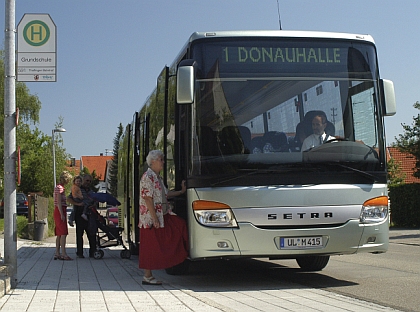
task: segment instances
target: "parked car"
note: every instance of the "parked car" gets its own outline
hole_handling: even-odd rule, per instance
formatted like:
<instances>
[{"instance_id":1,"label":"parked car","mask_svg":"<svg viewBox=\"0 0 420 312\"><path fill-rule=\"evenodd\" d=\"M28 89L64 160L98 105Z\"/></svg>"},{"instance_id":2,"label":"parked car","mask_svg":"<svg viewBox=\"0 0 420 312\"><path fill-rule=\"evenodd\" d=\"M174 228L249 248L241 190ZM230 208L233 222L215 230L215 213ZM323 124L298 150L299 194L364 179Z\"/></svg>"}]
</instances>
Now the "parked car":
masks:
<instances>
[{"instance_id":1,"label":"parked car","mask_svg":"<svg viewBox=\"0 0 420 312\"><path fill-rule=\"evenodd\" d=\"M28 206L29 204L28 199L25 194L21 193L17 193L16 196L16 203L17 215L23 215L28 216Z\"/></svg>"},{"instance_id":2,"label":"parked car","mask_svg":"<svg viewBox=\"0 0 420 312\"><path fill-rule=\"evenodd\" d=\"M111 208L107 208L106 217L108 221L108 225L113 225L118 226L118 207L109 207Z\"/></svg>"},{"instance_id":3,"label":"parked car","mask_svg":"<svg viewBox=\"0 0 420 312\"><path fill-rule=\"evenodd\" d=\"M16 207L17 215L23 215L27 217L28 215L28 203L29 205L28 199L24 193L17 193L16 196ZM3 218L4 218L4 199L2 199L0 205L0 217Z\"/></svg>"}]
</instances>

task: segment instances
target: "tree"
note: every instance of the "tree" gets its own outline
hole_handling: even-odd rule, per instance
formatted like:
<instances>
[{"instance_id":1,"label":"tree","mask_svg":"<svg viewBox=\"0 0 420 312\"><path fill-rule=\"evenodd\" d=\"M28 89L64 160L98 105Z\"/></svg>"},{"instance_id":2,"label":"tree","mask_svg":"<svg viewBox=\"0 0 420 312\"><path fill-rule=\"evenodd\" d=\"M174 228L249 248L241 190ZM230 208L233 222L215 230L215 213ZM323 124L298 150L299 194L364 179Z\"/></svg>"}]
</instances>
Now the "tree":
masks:
<instances>
[{"instance_id":1,"label":"tree","mask_svg":"<svg viewBox=\"0 0 420 312\"><path fill-rule=\"evenodd\" d=\"M395 162L394 158L391 158L388 162L388 185L391 186L399 185L404 184L404 181L406 177L405 173L402 172L401 165L400 163Z\"/></svg>"},{"instance_id":2,"label":"tree","mask_svg":"<svg viewBox=\"0 0 420 312\"><path fill-rule=\"evenodd\" d=\"M420 178L420 114L418 114L417 117L414 117L412 126L407 125L402 123L403 130L404 128L404 133L399 135L399 138L396 138L396 142L395 146L399 148L401 152L406 152L413 155L416 159L416 170L413 175L415 177ZM417 109L420 109L420 102L417 101L413 106Z\"/></svg>"},{"instance_id":3,"label":"tree","mask_svg":"<svg viewBox=\"0 0 420 312\"><path fill-rule=\"evenodd\" d=\"M19 117L18 124L16 128L16 147L20 147L21 169L21 185L18 186L18 190L25 193L36 192L41 192L46 196L52 196L53 192L53 186L52 141L51 136L46 135L39 130L36 126L39 122L39 115L41 108L41 102L37 95L32 95L24 82L16 82L16 106L19 110ZM64 170L68 156L63 147L63 141L61 135L57 133L55 142L56 158L56 168L59 175ZM3 52L0 50L0 109L4 112L4 69ZM0 162L0 180L3 180L4 167L4 163ZM3 135L0 140L0 153L4 155ZM4 130L4 114L0 114L0 127ZM61 127L63 123L63 118L59 116L59 121L55 127ZM3 197L3 185L0 186L0 196ZM31 129L32 124L35 128Z\"/></svg>"},{"instance_id":4,"label":"tree","mask_svg":"<svg viewBox=\"0 0 420 312\"><path fill-rule=\"evenodd\" d=\"M52 177L52 171L51 138L41 133L37 128L32 132L27 124L19 125L19 132L20 134L17 139L17 144L20 148L21 152L21 183L18 187L20 191L25 193L34 192L41 192L47 195L51 195L53 190L53 179L47 183L46 176ZM39 161L41 159L44 161Z\"/></svg>"},{"instance_id":5,"label":"tree","mask_svg":"<svg viewBox=\"0 0 420 312\"><path fill-rule=\"evenodd\" d=\"M30 129L28 124L19 124L18 129L17 144L20 148L21 154L21 183L18 187L20 191L27 194L31 192L42 192L44 196L52 196L54 187L53 174L52 140L51 136L46 135L40 131L36 126L34 130ZM54 141L55 146L57 177L64 170L68 156L62 146L63 142L61 134L57 133ZM60 122L55 125L60 128L62 124L62 117Z\"/></svg>"},{"instance_id":6,"label":"tree","mask_svg":"<svg viewBox=\"0 0 420 312\"><path fill-rule=\"evenodd\" d=\"M99 184L99 179L96 173L96 170L93 170L92 174L87 167L83 167L82 172L81 170L80 174L82 177L87 174L91 175L92 177L92 183L90 184L90 188L93 192L97 192L99 190L95 186Z\"/></svg>"},{"instance_id":7,"label":"tree","mask_svg":"<svg viewBox=\"0 0 420 312\"><path fill-rule=\"evenodd\" d=\"M118 168L119 148L119 144L121 137L123 133L123 127L121 123L120 122L118 129L118 131L114 139L113 156L109 173L110 173L109 182L109 187L108 189L111 194L115 197L117 197L118 193Z\"/></svg>"},{"instance_id":8,"label":"tree","mask_svg":"<svg viewBox=\"0 0 420 312\"><path fill-rule=\"evenodd\" d=\"M21 82L16 82L16 106L19 110L19 120L16 130L16 138L17 146L21 146L22 182L24 177L26 181L34 181L32 173L26 177L27 169L30 168L36 172L35 177L43 170L38 170L38 166L46 165L45 160L48 160L42 148L35 151L30 151L30 149L37 146L40 147L48 143L48 138L44 135L36 128L32 132L29 128L29 124L36 125L39 121L39 115L41 107L41 103L37 95L31 95L25 83ZM4 70L3 51L0 51L0 110L4 112ZM4 156L4 138L2 134L0 141L0 153ZM4 168L4 163L0 161L0 180L3 180ZM4 114L0 114L0 128L4 130ZM3 196L3 184L1 184L0 191L0 195ZM34 162L34 157L39 160ZM27 190L24 184L23 189ZM43 183L38 183L35 185L40 185ZM46 182L45 178L43 181ZM51 184L52 187L52 179Z\"/></svg>"},{"instance_id":9,"label":"tree","mask_svg":"<svg viewBox=\"0 0 420 312\"><path fill-rule=\"evenodd\" d=\"M37 95L31 95L25 83L21 82L16 82L15 89L16 87L16 107L19 108L19 122L29 122L34 125L39 122L39 114L41 107L41 103ZM3 51L0 51L0 91L1 95L0 100L0 109L4 112L4 78L5 74L4 69ZM4 115L0 113L0 125L1 129L4 129Z\"/></svg>"}]
</instances>

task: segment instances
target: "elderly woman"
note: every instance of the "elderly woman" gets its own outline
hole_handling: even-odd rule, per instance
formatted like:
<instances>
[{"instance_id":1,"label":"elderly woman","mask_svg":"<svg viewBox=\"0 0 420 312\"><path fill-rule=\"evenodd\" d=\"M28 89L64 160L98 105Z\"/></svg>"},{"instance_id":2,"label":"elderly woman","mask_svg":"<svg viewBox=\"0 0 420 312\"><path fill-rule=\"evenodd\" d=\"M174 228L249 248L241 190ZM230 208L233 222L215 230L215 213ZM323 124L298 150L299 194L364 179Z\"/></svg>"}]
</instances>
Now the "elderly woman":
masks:
<instances>
[{"instance_id":1,"label":"elderly woman","mask_svg":"<svg viewBox=\"0 0 420 312\"><path fill-rule=\"evenodd\" d=\"M149 168L143 175L140 182L140 216L139 220L140 236L139 268L144 269L144 275L142 284L151 285L160 285L163 283L154 278L151 270L163 269L171 267L181 263L188 257L188 235L185 221L181 218L175 215L170 209L167 199L176 196L183 194L186 190L185 181L182 181L182 189L179 191L168 191L163 182L159 174L164 167L164 156L162 152L158 150L150 151L146 159Z\"/></svg>"},{"instance_id":2,"label":"elderly woman","mask_svg":"<svg viewBox=\"0 0 420 312\"><path fill-rule=\"evenodd\" d=\"M65 191L65 185L69 183L72 179L72 175L67 171L60 173L59 182L54 190L54 219L55 225L56 245L56 249L54 257L54 260L60 259L61 260L73 260L66 254L66 238L68 234L67 220L67 216L66 209L67 207Z\"/></svg>"}]
</instances>

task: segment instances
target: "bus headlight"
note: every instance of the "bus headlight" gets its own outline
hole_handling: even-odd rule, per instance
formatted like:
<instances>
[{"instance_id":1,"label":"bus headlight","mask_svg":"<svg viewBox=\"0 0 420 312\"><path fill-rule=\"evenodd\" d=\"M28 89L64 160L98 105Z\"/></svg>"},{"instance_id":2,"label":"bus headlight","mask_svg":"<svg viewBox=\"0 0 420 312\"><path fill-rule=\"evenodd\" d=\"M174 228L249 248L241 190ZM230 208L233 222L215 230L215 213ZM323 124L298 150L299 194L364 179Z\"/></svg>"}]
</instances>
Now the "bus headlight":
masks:
<instances>
[{"instance_id":1,"label":"bus headlight","mask_svg":"<svg viewBox=\"0 0 420 312\"><path fill-rule=\"evenodd\" d=\"M381 196L368 200L363 204L360 216L360 222L366 224L383 222L387 218L388 214L388 198L385 196Z\"/></svg>"},{"instance_id":2,"label":"bus headlight","mask_svg":"<svg viewBox=\"0 0 420 312\"><path fill-rule=\"evenodd\" d=\"M197 200L192 204L195 217L197 221L201 224L205 226L214 227L237 227L237 223L233 213L229 206L225 204L213 201Z\"/></svg>"}]
</instances>

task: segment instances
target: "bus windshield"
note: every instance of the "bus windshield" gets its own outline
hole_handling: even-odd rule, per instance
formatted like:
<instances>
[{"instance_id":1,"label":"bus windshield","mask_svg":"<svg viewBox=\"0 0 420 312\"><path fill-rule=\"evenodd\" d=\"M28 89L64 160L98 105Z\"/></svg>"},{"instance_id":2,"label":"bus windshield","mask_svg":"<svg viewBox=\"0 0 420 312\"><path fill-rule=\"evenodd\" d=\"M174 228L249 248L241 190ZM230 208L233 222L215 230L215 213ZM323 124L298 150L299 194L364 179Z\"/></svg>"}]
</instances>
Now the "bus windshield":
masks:
<instances>
[{"instance_id":1,"label":"bus windshield","mask_svg":"<svg viewBox=\"0 0 420 312\"><path fill-rule=\"evenodd\" d=\"M341 40L301 40L277 39L194 42L191 48L192 57L198 64L194 113L191 175L198 185L209 186L232 184L239 185L297 184L316 183L358 183L379 181L383 182L385 178L384 153L381 142L381 120L378 113L378 74L375 48L372 44Z\"/></svg>"}]
</instances>

